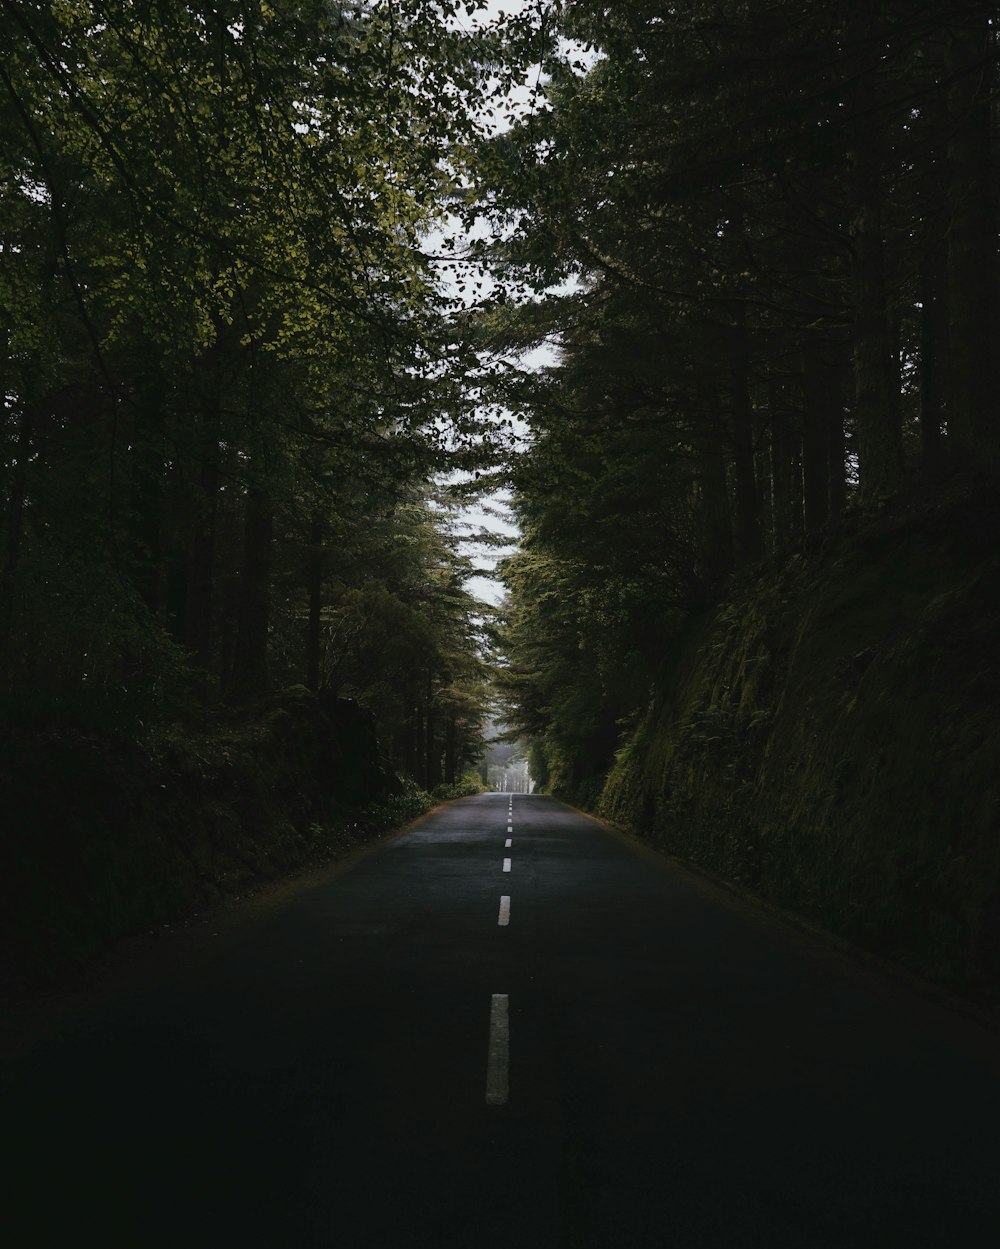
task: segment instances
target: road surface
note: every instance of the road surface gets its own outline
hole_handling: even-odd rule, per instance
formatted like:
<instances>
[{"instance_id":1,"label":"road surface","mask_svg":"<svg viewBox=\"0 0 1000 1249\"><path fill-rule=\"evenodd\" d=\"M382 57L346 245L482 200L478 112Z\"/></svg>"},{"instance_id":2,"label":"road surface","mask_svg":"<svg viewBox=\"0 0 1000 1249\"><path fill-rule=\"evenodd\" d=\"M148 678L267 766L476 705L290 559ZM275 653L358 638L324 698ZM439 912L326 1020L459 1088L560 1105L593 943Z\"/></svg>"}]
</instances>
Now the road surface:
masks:
<instances>
[{"instance_id":1,"label":"road surface","mask_svg":"<svg viewBox=\"0 0 1000 1249\"><path fill-rule=\"evenodd\" d=\"M955 1249L1000 1243L1000 1088L994 1036L820 941L643 852L552 798L491 794L448 804L356 863L163 941L115 984L4 1062L5 1139L13 1146L3 1217L16 1225L11 1247L89 1245L125 1249L159 1246L522 1249L783 1249Z\"/></svg>"}]
</instances>

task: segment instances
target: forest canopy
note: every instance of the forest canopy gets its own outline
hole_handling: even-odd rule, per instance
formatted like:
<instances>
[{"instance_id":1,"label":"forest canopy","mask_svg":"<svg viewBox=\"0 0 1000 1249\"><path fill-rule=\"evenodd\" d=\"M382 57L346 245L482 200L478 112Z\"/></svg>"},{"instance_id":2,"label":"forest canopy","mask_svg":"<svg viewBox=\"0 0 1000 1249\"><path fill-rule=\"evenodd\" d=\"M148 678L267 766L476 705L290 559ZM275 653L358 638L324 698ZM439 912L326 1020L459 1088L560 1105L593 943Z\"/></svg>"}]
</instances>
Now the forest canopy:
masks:
<instances>
[{"instance_id":1,"label":"forest canopy","mask_svg":"<svg viewBox=\"0 0 1000 1249\"><path fill-rule=\"evenodd\" d=\"M974 0L838 4L544 0L498 7L479 0L223 0L207 5L138 0L1 0L0 300L6 344L0 450L0 700L11 723L71 718L124 730L300 684L360 700L374 715L392 762L430 786L477 756L493 643L505 652L498 679L512 735L531 741L535 779L569 789L606 772L624 728L643 712L674 638L723 595L732 578L813 541L848 510L880 511L902 492L957 473L995 477L1000 466L997 408L997 8ZM509 592L499 636L466 586L472 572L443 483L510 483L522 546L504 565ZM525 421L531 450L512 455L497 412ZM540 371L521 367L520 355L543 342L556 349ZM456 269L471 275L472 294L441 281Z\"/></svg>"},{"instance_id":2,"label":"forest canopy","mask_svg":"<svg viewBox=\"0 0 1000 1249\"><path fill-rule=\"evenodd\" d=\"M464 586L472 568L451 534L447 500L438 501L440 475L471 456L488 460L495 437L477 412L473 358L422 244L459 180L480 124L471 103L480 99L486 59L461 17L478 6L408 0L340 5L322 0L221 0L211 5L135 0L2 0L0 298L5 338L0 473L5 538L0 563L0 697L8 721L73 720L129 731L158 718L254 699L272 687L299 683L359 699L374 712L392 759L431 786L477 752L485 680L481 611Z\"/></svg>"},{"instance_id":3,"label":"forest canopy","mask_svg":"<svg viewBox=\"0 0 1000 1249\"><path fill-rule=\"evenodd\" d=\"M813 542L846 511L878 512L907 490L926 489L953 473L995 479L1000 466L1000 424L997 419L998 277L997 7L975 1L823 4L629 0L613 5L577 2L535 9L534 27L523 17L515 37L542 50L534 106L484 154L476 212L487 214L501 240L492 246L492 263L509 288L532 292L518 307L497 303L489 323L499 342L557 345L555 360L539 375L510 378L509 400L532 426L532 450L514 473L523 549L507 563L509 665L501 676L516 727L536 741L538 776L565 793L583 793L607 771L624 728L636 721L686 624L721 600L734 577Z\"/></svg>"}]
</instances>

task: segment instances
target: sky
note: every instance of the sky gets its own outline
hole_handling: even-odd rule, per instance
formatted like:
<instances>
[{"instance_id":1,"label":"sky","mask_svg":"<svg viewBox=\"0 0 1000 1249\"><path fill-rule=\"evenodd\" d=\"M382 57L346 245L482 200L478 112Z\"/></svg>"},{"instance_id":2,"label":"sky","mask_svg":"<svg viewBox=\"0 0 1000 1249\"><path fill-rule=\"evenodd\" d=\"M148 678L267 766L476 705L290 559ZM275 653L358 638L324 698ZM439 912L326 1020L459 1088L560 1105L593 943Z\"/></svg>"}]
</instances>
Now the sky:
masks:
<instances>
[{"instance_id":1,"label":"sky","mask_svg":"<svg viewBox=\"0 0 1000 1249\"><path fill-rule=\"evenodd\" d=\"M504 512L509 504L509 496L503 494L487 496L481 503L470 503L463 508L457 520L457 532L474 533L483 529L511 538L511 545L504 548L487 548L470 542L464 549L481 573L469 579L467 585L470 591L485 602L495 605L501 601L505 588L492 574L498 560L515 549L518 535L516 527L496 515L497 511ZM511 93L506 100L491 106L489 120L502 123L505 115L529 105L533 90L534 67L526 74L524 84ZM488 0L486 10L462 22L468 27L485 25L502 12L508 15L515 14L525 7L524 0ZM484 285L481 291L461 294L446 266L441 266L441 284L449 294L463 298L470 304L487 293L490 285L488 275L481 275ZM553 360L552 350L547 348L522 357L521 362L525 367L539 367ZM432 254L442 252L446 232L429 235L425 243L426 249ZM457 221L451 227L453 239L460 237ZM522 437L527 435L526 428L521 431Z\"/></svg>"},{"instance_id":2,"label":"sky","mask_svg":"<svg viewBox=\"0 0 1000 1249\"><path fill-rule=\"evenodd\" d=\"M483 499L483 506L471 503L463 509L458 522L459 531L473 532L484 529L512 538L511 546L503 549L477 547L470 543L465 550L481 573L466 582L470 591L487 603L499 604L505 588L492 574L498 560L516 549L517 529L496 516L495 511L505 511L510 499L501 494ZM503 101L493 102L483 118L503 128L505 121L532 106L541 68L533 64L527 68L521 84L513 89ZM465 17L459 23L467 28L483 26L501 14L516 15L528 6L527 0L487 0L484 9L471 18ZM439 269L442 286L449 294L464 299L468 305L490 293L489 274L476 275L483 283L482 287L462 293L454 280L455 271L442 264ZM557 356L554 346L545 344L518 357L520 367L529 369L546 367L555 363ZM424 248L431 254L442 254L448 227L443 231L428 235ZM573 49L575 56L585 64L592 64L597 55L581 46ZM513 435L526 444L529 432L522 422ZM457 220L450 228L454 240L461 236ZM572 279L560 292L570 289L577 284ZM470 277L467 268L463 276Z\"/></svg>"},{"instance_id":3,"label":"sky","mask_svg":"<svg viewBox=\"0 0 1000 1249\"><path fill-rule=\"evenodd\" d=\"M465 550L481 573L466 582L470 591L487 603L499 604L505 588L492 574L498 560L515 550L518 535L515 527L496 515L497 511L504 512L509 504L509 497L502 494L487 497L480 504L468 504L458 518L457 531L471 533L484 529L511 538L511 545L502 549L484 547L469 543ZM540 66L527 66L522 82L501 101L492 101L483 118L503 128L510 118L532 107L539 79ZM489 294L491 285L489 275L483 272L473 276L469 291L461 292L455 280L456 268L443 263L438 268L442 287L448 294L463 299L468 305ZM527 7L527 0L487 0L485 9L471 17L462 17L460 24L468 28L483 26L501 14L516 15ZM518 357L518 366L529 369L546 367L555 363L557 356L555 346L544 344ZM428 235L423 243L428 254L443 254L446 239L459 240L463 235L455 220L451 225ZM590 65L597 56L589 50L581 46L573 49L576 59ZM516 423L514 437L526 445L529 434L526 424ZM572 279L559 292L571 289L577 283ZM469 270L462 265L464 279L470 278ZM475 280L483 282L480 290L475 288Z\"/></svg>"}]
</instances>

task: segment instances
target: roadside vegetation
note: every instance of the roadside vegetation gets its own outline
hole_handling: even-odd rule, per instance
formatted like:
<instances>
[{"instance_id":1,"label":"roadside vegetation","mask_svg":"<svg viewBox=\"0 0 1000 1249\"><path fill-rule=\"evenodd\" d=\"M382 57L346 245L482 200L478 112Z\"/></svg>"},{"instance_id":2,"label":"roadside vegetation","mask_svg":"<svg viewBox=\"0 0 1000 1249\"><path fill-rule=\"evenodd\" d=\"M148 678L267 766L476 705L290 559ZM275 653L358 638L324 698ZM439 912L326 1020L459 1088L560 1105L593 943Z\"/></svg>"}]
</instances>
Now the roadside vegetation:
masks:
<instances>
[{"instance_id":1,"label":"roadside vegetation","mask_svg":"<svg viewBox=\"0 0 1000 1249\"><path fill-rule=\"evenodd\" d=\"M998 252L997 10L992 4L684 4L671 8L641 0L610 6L580 0L534 31L548 46L532 111L492 146L482 174L492 194L483 198L502 237L491 253L508 289L489 311L487 329L512 349L551 348L545 368L508 375L507 397L531 428L532 446L514 472L514 510L524 532L519 552L507 561L503 688L511 727L527 738L535 781L844 934L981 993L1000 980L1000 850L995 816L999 693L989 630L998 625L995 495L1000 468L999 377L992 362L1000 312Z\"/></svg>"},{"instance_id":2,"label":"roadside vegetation","mask_svg":"<svg viewBox=\"0 0 1000 1249\"><path fill-rule=\"evenodd\" d=\"M996 820L996 490L1000 467L997 8L989 3L681 3L526 0L490 22L479 0L294 0L155 5L136 0L0 3L0 309L5 337L0 455L0 781L5 813L4 910L29 978L84 961L123 933L324 855L441 801L493 785L555 792L851 937L983 995L1000 977L1000 872ZM462 501L509 490L521 544L502 566L508 594L498 614L473 597ZM504 743L488 743L493 718L505 720Z\"/></svg>"},{"instance_id":3,"label":"roadside vegetation","mask_svg":"<svg viewBox=\"0 0 1000 1249\"><path fill-rule=\"evenodd\" d=\"M475 357L422 245L462 178L463 155L476 139L486 60L447 2L333 5L315 0L152 5L125 0L0 5L0 231L4 409L0 430L0 781L3 787L5 916L24 975L85 959L118 935L312 858L348 835L408 819L440 793L460 793L481 749L489 650L484 609L465 588L473 567L456 535L445 475L496 463L502 439L478 407Z\"/></svg>"}]
</instances>

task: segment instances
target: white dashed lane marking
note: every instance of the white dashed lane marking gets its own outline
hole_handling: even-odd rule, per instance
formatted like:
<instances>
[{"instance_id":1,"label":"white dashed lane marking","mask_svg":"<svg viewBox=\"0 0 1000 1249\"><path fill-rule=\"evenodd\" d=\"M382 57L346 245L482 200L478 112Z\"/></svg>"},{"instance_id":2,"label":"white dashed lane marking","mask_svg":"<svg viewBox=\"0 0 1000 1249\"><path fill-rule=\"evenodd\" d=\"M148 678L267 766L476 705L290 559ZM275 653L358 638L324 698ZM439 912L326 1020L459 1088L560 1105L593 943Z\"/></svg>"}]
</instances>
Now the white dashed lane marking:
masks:
<instances>
[{"instance_id":1,"label":"white dashed lane marking","mask_svg":"<svg viewBox=\"0 0 1000 1249\"><path fill-rule=\"evenodd\" d=\"M510 921L510 895L501 895L498 919L498 926L508 926Z\"/></svg>"},{"instance_id":2,"label":"white dashed lane marking","mask_svg":"<svg viewBox=\"0 0 1000 1249\"><path fill-rule=\"evenodd\" d=\"M508 1075L509 1059L509 999L507 994L493 994L491 1000L486 1087L485 1098L488 1105L506 1105L509 1093Z\"/></svg>"},{"instance_id":3,"label":"white dashed lane marking","mask_svg":"<svg viewBox=\"0 0 1000 1249\"><path fill-rule=\"evenodd\" d=\"M511 858L504 858L503 863L503 871L507 873L511 871Z\"/></svg>"}]
</instances>

